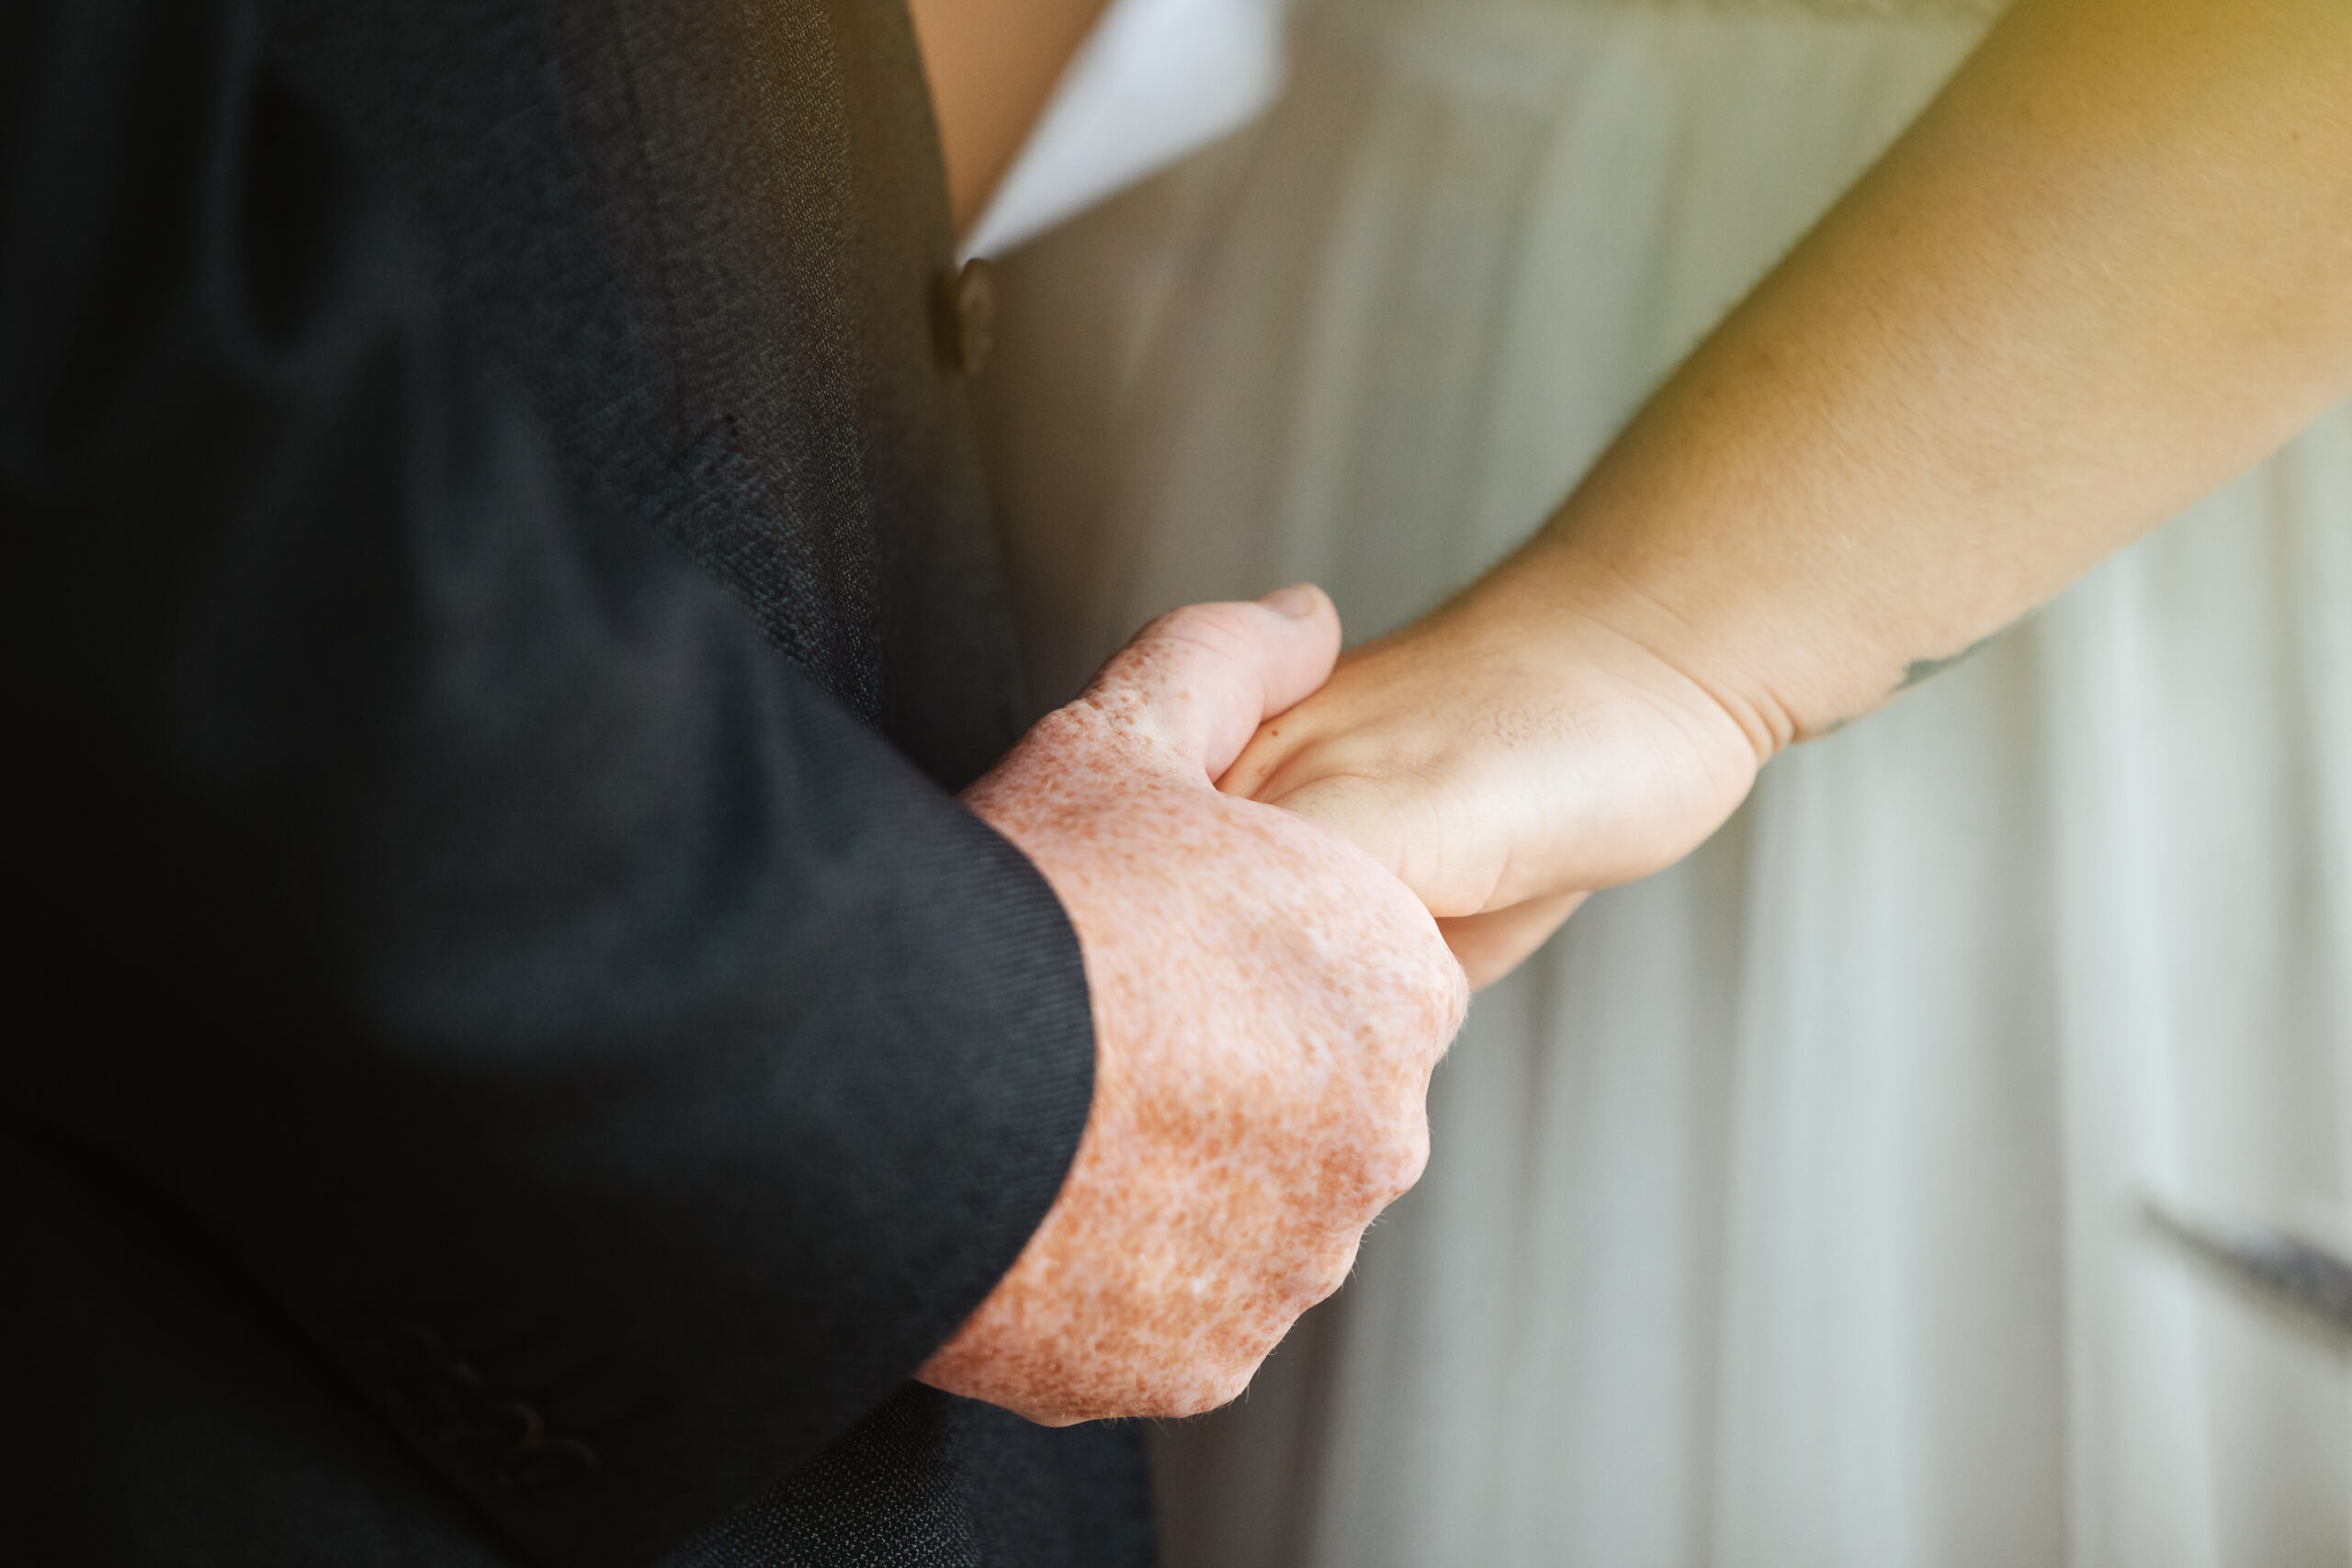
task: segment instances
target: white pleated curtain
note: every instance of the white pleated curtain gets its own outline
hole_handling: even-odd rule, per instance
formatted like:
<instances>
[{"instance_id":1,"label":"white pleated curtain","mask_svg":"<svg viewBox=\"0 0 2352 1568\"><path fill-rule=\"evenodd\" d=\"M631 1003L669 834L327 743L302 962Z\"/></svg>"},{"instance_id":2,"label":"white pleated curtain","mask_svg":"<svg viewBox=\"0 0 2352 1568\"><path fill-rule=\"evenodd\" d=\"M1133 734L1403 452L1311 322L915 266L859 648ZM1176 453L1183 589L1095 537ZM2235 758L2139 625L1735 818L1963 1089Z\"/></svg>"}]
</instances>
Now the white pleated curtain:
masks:
<instances>
[{"instance_id":1,"label":"white pleated curtain","mask_svg":"<svg viewBox=\"0 0 2352 1568\"><path fill-rule=\"evenodd\" d=\"M1680 868L1596 899L1526 971L1482 998L1436 1085L1430 1174L1368 1238L1358 1277L1280 1351L1244 1406L1162 1435L1170 1568L1716 1564L1727 1568L2079 1564L2081 1568L2337 1568L2352 1559L2352 1380L2343 1346L2184 1259L2136 1217L2143 1195L2247 1220L2341 1225L2352 1090L2352 427L2339 410L2265 466L2098 571L2045 612L1883 714L1778 761L1735 824ZM1930 96L1982 26L1967 17L1835 17L1771 0L1324 0L1293 33L1288 89L1266 119L1008 259L1001 359L981 390L1041 693L1058 696L1150 613L1312 577L1332 590L1357 637L1409 616L1525 535L1662 375Z\"/></svg>"}]
</instances>

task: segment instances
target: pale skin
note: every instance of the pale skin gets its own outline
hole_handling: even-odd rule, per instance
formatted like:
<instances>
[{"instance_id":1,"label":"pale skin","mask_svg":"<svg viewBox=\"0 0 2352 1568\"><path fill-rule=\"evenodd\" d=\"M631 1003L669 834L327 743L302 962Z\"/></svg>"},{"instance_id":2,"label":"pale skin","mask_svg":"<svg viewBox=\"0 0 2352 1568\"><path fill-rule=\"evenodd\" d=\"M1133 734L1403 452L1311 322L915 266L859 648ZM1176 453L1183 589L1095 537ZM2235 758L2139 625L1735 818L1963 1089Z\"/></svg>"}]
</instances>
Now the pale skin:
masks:
<instances>
[{"instance_id":1,"label":"pale skin","mask_svg":"<svg viewBox=\"0 0 2352 1568\"><path fill-rule=\"evenodd\" d=\"M1428 1156L1424 1100L1431 1069L1460 1022L1469 988L1429 914L1408 890L1340 834L1300 816L1219 793L1213 784L1261 723L1323 682L1340 649L1337 614L1319 592L1300 587L1253 604L1196 605L1159 620L1105 668L1081 699L1045 719L965 798L1044 872L1072 919L1084 956L1098 1049L1091 1115L1062 1192L1005 1279L918 1374L925 1382L1055 1425L1103 1416L1192 1415L1231 1400L1301 1313L1339 1287L1372 1218L1416 1180Z\"/></svg>"},{"instance_id":2,"label":"pale skin","mask_svg":"<svg viewBox=\"0 0 2352 1568\"><path fill-rule=\"evenodd\" d=\"M1436 930L1481 982L1509 970L1590 891L1670 864L1719 826L1777 750L1838 728L2049 598L2095 562L2260 457L2352 388L2352 0L2021 0L1916 126L1679 371L1544 527L1500 567L1429 617L1353 653L1318 690L1339 633L1322 600L1306 618L1220 605L1212 630L1175 622L972 791L973 805L1033 854L1072 911L1097 996L1098 1101L1067 1188L1012 1272L921 1375L1044 1420L1193 1411L1230 1398L1289 1322L1341 1277L1365 1222L1420 1168L1419 1093L1462 1002ZM941 111L960 213L977 213L1082 28L1069 35L1011 111ZM935 86L953 73L934 24L922 28ZM1325 819L1358 851L1260 801ZM1001 0L999 21L1057 0ZM1337 1023L1361 985L1370 1011ZM1304 658L1283 624L1320 638ZM934 17L973 0L924 0Z\"/></svg>"},{"instance_id":3,"label":"pale skin","mask_svg":"<svg viewBox=\"0 0 2352 1568\"><path fill-rule=\"evenodd\" d=\"M1538 534L1487 576L1427 617L1349 655L1328 686L1257 735L1221 785L1339 825L1424 898L1477 983L1507 972L1588 892L1663 868L1713 833L1775 752L1860 716L2053 595L2093 564L2268 453L2352 388L2352 0L2020 0L1908 133L1688 360Z\"/></svg>"},{"instance_id":4,"label":"pale skin","mask_svg":"<svg viewBox=\"0 0 2352 1568\"><path fill-rule=\"evenodd\" d=\"M1069 912L1083 953L1096 1031L1096 1084L1090 1119L1062 1191L1007 1275L917 1377L1053 1426L1104 1416L1192 1415L1232 1400L1297 1317L1342 1281L1371 1219L1415 1181L1428 1156L1427 1082L1466 1008L1468 985L1431 918L1411 893L1341 835L1306 818L1219 793L1214 785L1260 725L1324 682L1340 649L1338 615L1320 591L1299 586L1256 604L1191 606L1154 623L1102 672L1081 699L1045 719L965 799L1037 864ZM933 84L958 227L970 224L1008 164L1102 0L915 0L914 16Z\"/></svg>"}]
</instances>

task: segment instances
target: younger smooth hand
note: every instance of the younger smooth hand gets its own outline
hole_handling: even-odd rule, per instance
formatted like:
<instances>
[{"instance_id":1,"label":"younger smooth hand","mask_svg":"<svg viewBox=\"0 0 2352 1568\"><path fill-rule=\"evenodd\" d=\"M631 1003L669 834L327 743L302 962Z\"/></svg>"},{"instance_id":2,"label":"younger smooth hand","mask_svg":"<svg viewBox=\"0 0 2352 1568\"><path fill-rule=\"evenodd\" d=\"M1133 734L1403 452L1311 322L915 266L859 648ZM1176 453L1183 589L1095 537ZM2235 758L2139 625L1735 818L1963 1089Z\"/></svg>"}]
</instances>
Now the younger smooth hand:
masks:
<instances>
[{"instance_id":1,"label":"younger smooth hand","mask_svg":"<svg viewBox=\"0 0 2352 1568\"><path fill-rule=\"evenodd\" d=\"M1499 977L1540 944L1589 891L1637 878L1679 860L1715 829L1747 793L1760 761L1756 740L1705 688L1653 649L1638 614L1603 615L1566 606L1553 583L1525 581L1507 569L1441 612L1351 653L1315 695L1265 725L1220 781L1224 791L1311 816L1340 829L1422 898L1476 986Z\"/></svg>"}]
</instances>

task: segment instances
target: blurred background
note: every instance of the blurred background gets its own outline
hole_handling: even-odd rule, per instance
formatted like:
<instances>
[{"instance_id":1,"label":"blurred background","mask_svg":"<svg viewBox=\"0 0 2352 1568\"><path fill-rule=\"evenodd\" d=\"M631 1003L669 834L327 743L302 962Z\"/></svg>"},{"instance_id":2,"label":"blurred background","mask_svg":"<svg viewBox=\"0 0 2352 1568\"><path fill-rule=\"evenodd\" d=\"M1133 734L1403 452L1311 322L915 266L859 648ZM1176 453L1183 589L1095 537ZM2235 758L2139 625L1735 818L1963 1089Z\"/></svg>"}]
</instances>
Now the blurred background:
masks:
<instances>
[{"instance_id":1,"label":"blurred background","mask_svg":"<svg viewBox=\"0 0 2352 1568\"><path fill-rule=\"evenodd\" d=\"M1735 820L1681 866L1593 899L1533 962L1481 997L1435 1084L1430 1175L1368 1236L1356 1278L1284 1343L1242 1404L1155 1437L1170 1568L1974 1564L2211 1568L2352 1562L2352 1338L2341 1271L2352 1068L2352 419L2335 410L2276 457L2104 567L1974 658L1876 716L1777 761ZM1909 121L1981 36L1994 6L1953 0L1073 0L1051 18L1078 42L1045 113L983 178L959 171L969 251L993 262L994 348L978 385L986 446L1007 524L1036 703L1051 706L1151 614L1310 578L1331 591L1356 641L1426 610L1535 528L1658 381ZM956 65L957 0L916 7L942 94Z\"/></svg>"}]
</instances>

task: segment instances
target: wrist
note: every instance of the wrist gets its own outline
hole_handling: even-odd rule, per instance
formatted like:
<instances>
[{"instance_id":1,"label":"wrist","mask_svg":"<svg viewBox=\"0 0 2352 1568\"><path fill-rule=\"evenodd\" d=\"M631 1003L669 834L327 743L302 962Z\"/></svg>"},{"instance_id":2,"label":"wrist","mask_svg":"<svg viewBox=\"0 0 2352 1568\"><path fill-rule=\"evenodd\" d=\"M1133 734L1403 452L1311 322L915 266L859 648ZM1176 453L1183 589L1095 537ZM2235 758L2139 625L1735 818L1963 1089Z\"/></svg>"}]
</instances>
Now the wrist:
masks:
<instances>
[{"instance_id":1,"label":"wrist","mask_svg":"<svg viewBox=\"0 0 2352 1568\"><path fill-rule=\"evenodd\" d=\"M1695 848L1743 799L1771 741L1752 737L1717 698L1658 651L1655 606L1617 599L1541 547L1532 547L1429 616L1353 651L1322 692L1264 728L1219 787L1323 819L1367 850L1441 918L1468 916L1616 885L1656 871Z\"/></svg>"},{"instance_id":2,"label":"wrist","mask_svg":"<svg viewBox=\"0 0 2352 1568\"><path fill-rule=\"evenodd\" d=\"M1757 613L1678 573L1546 527L1444 612L1505 628L1542 664L1564 671L1606 669L1631 693L1682 709L1711 729L1737 735L1757 766L1809 733L1806 710L1774 679L1787 674L1738 619Z\"/></svg>"},{"instance_id":3,"label":"wrist","mask_svg":"<svg viewBox=\"0 0 2352 1568\"><path fill-rule=\"evenodd\" d=\"M1896 691L1921 653L1958 652L1972 636L1940 637L1935 627L1905 623L1897 596L1838 558L1781 559L1753 536L1650 527L1630 516L1605 518L1574 502L1493 575L1492 587L1501 600L1550 604L1552 616L1602 626L1683 680L1746 738L1758 766L1792 744L1822 737L1877 707Z\"/></svg>"}]
</instances>

